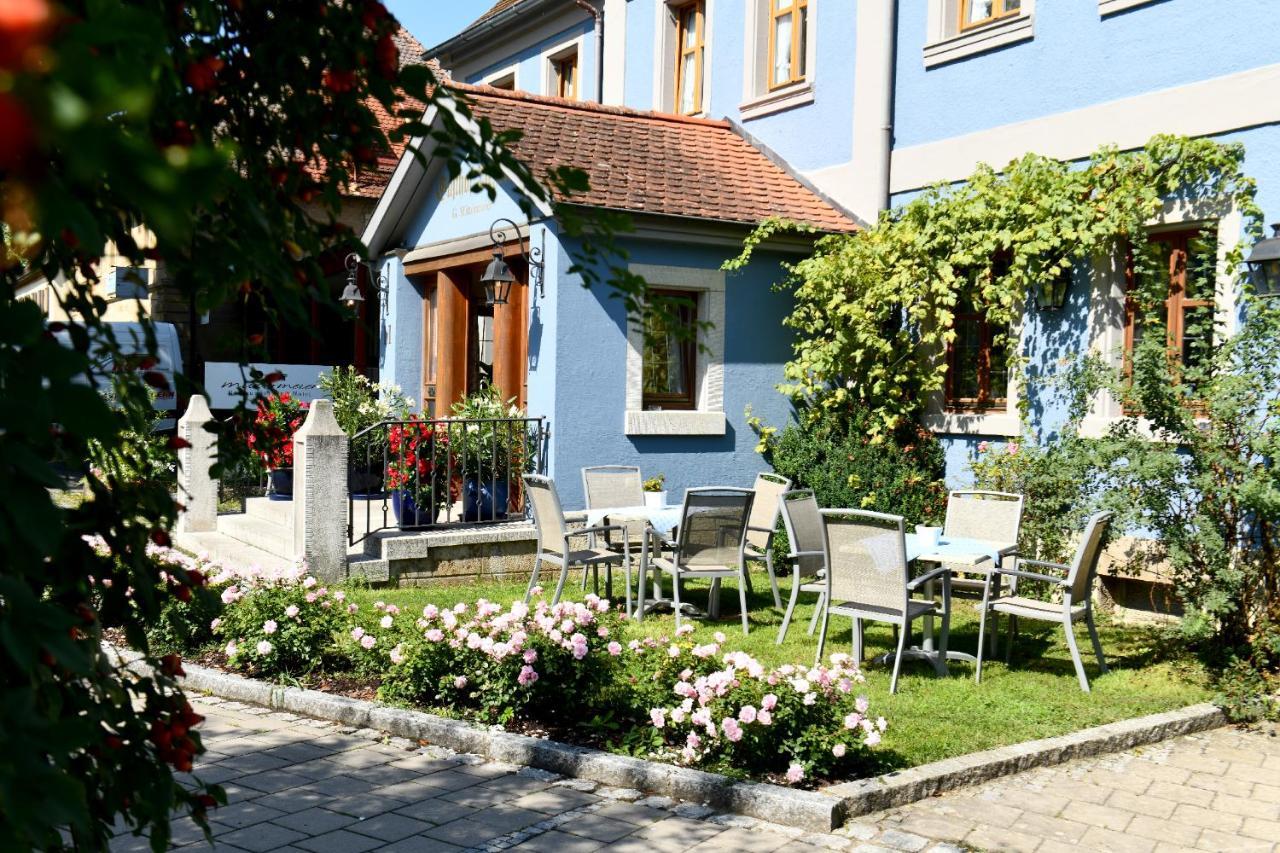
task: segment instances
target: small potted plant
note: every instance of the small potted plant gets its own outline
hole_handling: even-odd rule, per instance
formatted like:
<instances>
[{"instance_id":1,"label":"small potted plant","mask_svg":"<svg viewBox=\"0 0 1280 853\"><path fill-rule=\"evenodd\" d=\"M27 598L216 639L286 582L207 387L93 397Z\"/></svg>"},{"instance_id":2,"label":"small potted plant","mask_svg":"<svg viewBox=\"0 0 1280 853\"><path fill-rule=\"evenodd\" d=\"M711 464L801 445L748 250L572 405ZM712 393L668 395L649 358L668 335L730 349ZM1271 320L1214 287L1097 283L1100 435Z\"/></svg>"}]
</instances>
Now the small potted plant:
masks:
<instances>
[{"instance_id":1,"label":"small potted plant","mask_svg":"<svg viewBox=\"0 0 1280 853\"><path fill-rule=\"evenodd\" d=\"M524 417L523 411L510 400L504 401L496 387L488 386L453 405L453 419L468 422L461 427L453 426L454 443L451 449L463 479L463 522L505 520L510 503L512 481L519 482L527 457L528 438L524 422L513 422Z\"/></svg>"},{"instance_id":2,"label":"small potted plant","mask_svg":"<svg viewBox=\"0 0 1280 853\"><path fill-rule=\"evenodd\" d=\"M385 476L385 486L390 490L392 510L400 528L425 526L435 523L441 509L447 507L457 496L448 475L450 447L449 434L444 425L423 420L420 415L411 414L404 423L392 425L388 431L388 460Z\"/></svg>"},{"instance_id":3,"label":"small potted plant","mask_svg":"<svg viewBox=\"0 0 1280 853\"><path fill-rule=\"evenodd\" d=\"M388 428L378 426L385 422L404 419L415 402L405 396L398 386L376 384L353 367L340 368L320 376L319 384L333 402L335 417L339 425L351 439L348 478L349 493L356 497L379 498L383 496L384 484L383 456L388 444Z\"/></svg>"},{"instance_id":4,"label":"small potted plant","mask_svg":"<svg viewBox=\"0 0 1280 853\"><path fill-rule=\"evenodd\" d=\"M666 507L668 494L665 488L665 474L661 473L644 481L643 486L645 505L651 508Z\"/></svg>"},{"instance_id":5,"label":"small potted plant","mask_svg":"<svg viewBox=\"0 0 1280 853\"><path fill-rule=\"evenodd\" d=\"M306 416L308 404L294 399L288 392L273 394L258 400L254 426L247 439L252 450L258 454L268 472L269 482L267 496L274 500L290 500L292 496L293 436L301 426Z\"/></svg>"}]
</instances>

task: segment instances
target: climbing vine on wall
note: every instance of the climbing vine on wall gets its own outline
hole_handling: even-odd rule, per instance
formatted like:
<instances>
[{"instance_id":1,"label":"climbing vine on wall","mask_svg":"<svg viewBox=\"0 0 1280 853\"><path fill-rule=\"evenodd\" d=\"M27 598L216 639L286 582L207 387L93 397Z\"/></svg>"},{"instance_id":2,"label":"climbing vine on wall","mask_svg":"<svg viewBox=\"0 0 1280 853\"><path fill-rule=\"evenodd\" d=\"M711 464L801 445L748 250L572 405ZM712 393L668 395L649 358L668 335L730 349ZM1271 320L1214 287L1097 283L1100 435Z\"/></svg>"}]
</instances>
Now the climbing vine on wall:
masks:
<instances>
[{"instance_id":1,"label":"climbing vine on wall","mask_svg":"<svg viewBox=\"0 0 1280 853\"><path fill-rule=\"evenodd\" d=\"M999 171L983 163L963 184L933 186L902 206L883 213L875 225L855 234L824 236L817 241L812 256L786 267L787 279L779 286L794 292L795 307L784 323L799 332L781 389L814 413L852 403L870 409L879 428L886 431L921 414L930 395L943 389L946 371L945 348L954 336L953 319L958 303L968 300L996 328L1010 328L1039 285L1094 259L1113 257L1142 235L1168 202L1205 205L1219 213L1233 206L1256 231L1262 218L1254 200L1255 182L1242 173L1244 150L1242 144L1159 135L1135 152L1102 147L1085 162L1069 163L1030 153ZM756 247L781 231L812 230L775 220L764 223L747 239L741 256L726 263L727 270L744 267ZM1225 258L1230 269L1241 269L1243 242ZM1135 270L1141 277L1144 253L1134 253ZM1014 368L1018 361L1017 347L1005 347ZM1145 298L1153 304L1160 296L1153 292Z\"/></svg>"}]
</instances>

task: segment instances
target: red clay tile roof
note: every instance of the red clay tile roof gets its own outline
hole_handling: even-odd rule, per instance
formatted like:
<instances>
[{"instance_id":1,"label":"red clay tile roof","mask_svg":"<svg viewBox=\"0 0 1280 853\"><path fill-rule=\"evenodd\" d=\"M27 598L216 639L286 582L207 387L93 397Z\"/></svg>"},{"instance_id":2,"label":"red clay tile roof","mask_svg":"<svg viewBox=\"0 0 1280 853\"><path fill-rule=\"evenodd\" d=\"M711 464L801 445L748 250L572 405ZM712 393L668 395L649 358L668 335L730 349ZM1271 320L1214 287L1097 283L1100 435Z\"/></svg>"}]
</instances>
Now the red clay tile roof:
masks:
<instances>
[{"instance_id":1,"label":"red clay tile roof","mask_svg":"<svg viewBox=\"0 0 1280 853\"><path fill-rule=\"evenodd\" d=\"M512 149L538 176L559 165L582 169L589 175L590 191L572 198L573 203L624 211L752 224L779 216L830 231L855 231L855 222L739 135L727 121L692 118L454 83L453 87L468 97L477 116L486 117L497 130L520 129L524 135Z\"/></svg>"},{"instance_id":2,"label":"red clay tile roof","mask_svg":"<svg viewBox=\"0 0 1280 853\"><path fill-rule=\"evenodd\" d=\"M404 150L406 141L392 142L392 151L379 158L375 167L362 167L347 188L347 194L356 197L378 199L388 183ZM400 67L424 63L425 47L405 28L401 25L393 38L400 51ZM365 103L378 120L383 131L388 134L399 127L402 121L385 109L377 99L369 98ZM422 110L422 103L407 97L401 107L418 111Z\"/></svg>"}]
</instances>

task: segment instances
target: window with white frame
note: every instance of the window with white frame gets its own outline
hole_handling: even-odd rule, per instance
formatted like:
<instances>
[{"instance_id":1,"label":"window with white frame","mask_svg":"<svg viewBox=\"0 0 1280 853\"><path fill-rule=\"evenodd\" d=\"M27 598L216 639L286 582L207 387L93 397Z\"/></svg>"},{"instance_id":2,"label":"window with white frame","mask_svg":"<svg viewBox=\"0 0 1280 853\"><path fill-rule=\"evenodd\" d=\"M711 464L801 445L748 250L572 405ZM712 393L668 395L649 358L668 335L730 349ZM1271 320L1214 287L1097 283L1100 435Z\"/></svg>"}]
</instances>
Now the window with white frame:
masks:
<instances>
[{"instance_id":1,"label":"window with white frame","mask_svg":"<svg viewBox=\"0 0 1280 853\"><path fill-rule=\"evenodd\" d=\"M740 109L741 117L748 120L813 101L813 66L815 58L815 8L819 0L747 0L746 60L743 99Z\"/></svg>"},{"instance_id":2,"label":"window with white frame","mask_svg":"<svg viewBox=\"0 0 1280 853\"><path fill-rule=\"evenodd\" d=\"M1211 350L1218 335L1233 335L1236 324L1234 278L1228 258L1243 229L1243 216L1229 204L1169 202L1159 217L1148 224L1150 238L1112 257L1096 258L1092 264L1089 321L1090 351L1107 359L1113 367L1126 371L1131 351L1145 335L1163 335L1172 361L1185 364L1205 357ZM1110 393L1098 394L1080 428L1085 436L1100 436L1120 418L1140 413L1126 412L1120 400ZM1138 266L1157 278L1156 283L1167 295L1153 310L1143 311L1133 297L1140 284L1134 275ZM1138 429L1149 432L1149 425L1139 416ZM1135 253L1143 254L1142 263L1135 264Z\"/></svg>"},{"instance_id":3,"label":"window with white frame","mask_svg":"<svg viewBox=\"0 0 1280 853\"><path fill-rule=\"evenodd\" d=\"M1034 0L927 0L929 6L924 61L926 67L932 67L1031 39L1034 35Z\"/></svg>"},{"instance_id":4,"label":"window with white frame","mask_svg":"<svg viewBox=\"0 0 1280 853\"><path fill-rule=\"evenodd\" d=\"M725 273L721 270L632 263L629 270L645 279L654 290L675 299L670 316L647 329L632 323L628 325L624 432L628 435L725 435L727 423L723 405L725 290ZM691 337L678 332L672 324L678 324L695 334Z\"/></svg>"}]
</instances>

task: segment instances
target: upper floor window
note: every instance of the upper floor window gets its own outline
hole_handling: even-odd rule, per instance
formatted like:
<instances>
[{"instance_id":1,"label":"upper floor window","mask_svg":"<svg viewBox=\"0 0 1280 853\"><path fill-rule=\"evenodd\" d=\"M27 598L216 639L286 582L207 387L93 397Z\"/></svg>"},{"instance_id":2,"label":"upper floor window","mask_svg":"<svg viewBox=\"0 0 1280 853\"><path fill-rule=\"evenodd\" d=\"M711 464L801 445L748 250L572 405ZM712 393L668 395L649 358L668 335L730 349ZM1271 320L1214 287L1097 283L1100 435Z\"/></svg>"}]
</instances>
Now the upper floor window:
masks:
<instances>
[{"instance_id":1,"label":"upper floor window","mask_svg":"<svg viewBox=\"0 0 1280 853\"><path fill-rule=\"evenodd\" d=\"M801 81L806 77L808 14L808 0L769 0L769 89L774 89Z\"/></svg>"},{"instance_id":2,"label":"upper floor window","mask_svg":"<svg viewBox=\"0 0 1280 853\"><path fill-rule=\"evenodd\" d=\"M702 111L703 63L705 40L705 0L696 0L673 9L676 19L676 49L675 100L677 111L684 114L695 114Z\"/></svg>"},{"instance_id":3,"label":"upper floor window","mask_svg":"<svg viewBox=\"0 0 1280 853\"><path fill-rule=\"evenodd\" d=\"M954 320L955 338L948 344L945 395L946 409L953 411L976 411L1004 408L1007 404L1008 370L1005 341L1009 330L989 322L985 313L978 309L966 298L957 305Z\"/></svg>"},{"instance_id":4,"label":"upper floor window","mask_svg":"<svg viewBox=\"0 0 1280 853\"><path fill-rule=\"evenodd\" d=\"M682 300L675 308L674 315L666 318L652 317L647 319L642 365L643 385L643 406L644 410L665 409L690 410L696 408L696 359L697 305L698 293L694 291L663 290L658 292L665 297Z\"/></svg>"},{"instance_id":5,"label":"upper floor window","mask_svg":"<svg viewBox=\"0 0 1280 853\"><path fill-rule=\"evenodd\" d=\"M579 76L578 55L576 50L570 54L552 61L553 78L554 86L553 92L557 97L575 100L579 98Z\"/></svg>"},{"instance_id":6,"label":"upper floor window","mask_svg":"<svg viewBox=\"0 0 1280 853\"><path fill-rule=\"evenodd\" d=\"M962 30L985 24L1004 17L1021 13L1021 0L961 0L960 7L960 29Z\"/></svg>"},{"instance_id":7,"label":"upper floor window","mask_svg":"<svg viewBox=\"0 0 1280 853\"><path fill-rule=\"evenodd\" d=\"M1126 371L1132 370L1132 354L1147 333L1162 331L1148 328L1152 318L1162 325L1170 358L1184 367L1202 365L1212 351L1214 331L1217 247L1215 227L1152 234L1142 251L1141 264L1131 255L1126 272L1129 295L1126 301L1124 346ZM1145 283L1139 276L1144 274L1156 277L1153 283L1164 297L1163 303L1153 315L1143 309L1140 298Z\"/></svg>"}]
</instances>

